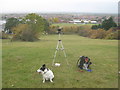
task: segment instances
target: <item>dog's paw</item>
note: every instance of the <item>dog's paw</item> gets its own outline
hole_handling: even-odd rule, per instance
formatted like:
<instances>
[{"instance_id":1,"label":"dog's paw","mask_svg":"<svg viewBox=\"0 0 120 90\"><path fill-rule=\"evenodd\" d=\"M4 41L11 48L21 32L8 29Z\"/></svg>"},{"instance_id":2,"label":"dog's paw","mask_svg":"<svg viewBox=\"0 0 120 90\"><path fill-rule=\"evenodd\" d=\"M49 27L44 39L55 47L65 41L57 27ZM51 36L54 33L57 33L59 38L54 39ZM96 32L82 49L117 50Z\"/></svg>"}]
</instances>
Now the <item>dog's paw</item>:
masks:
<instances>
[{"instance_id":1,"label":"dog's paw","mask_svg":"<svg viewBox=\"0 0 120 90\"><path fill-rule=\"evenodd\" d=\"M43 80L43 83L45 83L45 80Z\"/></svg>"},{"instance_id":2,"label":"dog's paw","mask_svg":"<svg viewBox=\"0 0 120 90\"><path fill-rule=\"evenodd\" d=\"M50 82L53 82L51 79Z\"/></svg>"},{"instance_id":3,"label":"dog's paw","mask_svg":"<svg viewBox=\"0 0 120 90\"><path fill-rule=\"evenodd\" d=\"M45 81L42 82L45 83Z\"/></svg>"}]
</instances>

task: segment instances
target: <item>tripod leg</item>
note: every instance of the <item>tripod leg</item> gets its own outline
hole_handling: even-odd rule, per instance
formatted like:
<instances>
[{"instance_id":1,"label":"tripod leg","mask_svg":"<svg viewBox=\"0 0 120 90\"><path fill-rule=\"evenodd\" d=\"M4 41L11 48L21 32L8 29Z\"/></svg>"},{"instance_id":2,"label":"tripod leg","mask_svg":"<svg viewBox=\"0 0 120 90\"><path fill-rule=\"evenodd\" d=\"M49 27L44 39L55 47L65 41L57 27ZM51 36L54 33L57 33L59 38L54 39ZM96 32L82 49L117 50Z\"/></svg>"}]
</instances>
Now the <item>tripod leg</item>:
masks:
<instances>
[{"instance_id":1,"label":"tripod leg","mask_svg":"<svg viewBox=\"0 0 120 90\"><path fill-rule=\"evenodd\" d=\"M58 53L60 57L60 48L59 47L60 41L58 41L57 45L56 50L58 50Z\"/></svg>"},{"instance_id":2,"label":"tripod leg","mask_svg":"<svg viewBox=\"0 0 120 90\"><path fill-rule=\"evenodd\" d=\"M67 65L69 65L68 60L67 60L65 51L63 50L64 55L67 63Z\"/></svg>"},{"instance_id":3,"label":"tripod leg","mask_svg":"<svg viewBox=\"0 0 120 90\"><path fill-rule=\"evenodd\" d=\"M68 65L69 65L67 60L66 55L63 44L62 45L62 40L61 43L62 50L64 54L67 64Z\"/></svg>"},{"instance_id":4,"label":"tripod leg","mask_svg":"<svg viewBox=\"0 0 120 90\"><path fill-rule=\"evenodd\" d=\"M66 54L64 50L63 51L65 57L66 59Z\"/></svg>"},{"instance_id":5,"label":"tripod leg","mask_svg":"<svg viewBox=\"0 0 120 90\"><path fill-rule=\"evenodd\" d=\"M64 50L64 48L62 42L63 41L60 42L62 50Z\"/></svg>"},{"instance_id":6,"label":"tripod leg","mask_svg":"<svg viewBox=\"0 0 120 90\"><path fill-rule=\"evenodd\" d=\"M57 50L59 50L59 40L56 47Z\"/></svg>"},{"instance_id":7,"label":"tripod leg","mask_svg":"<svg viewBox=\"0 0 120 90\"><path fill-rule=\"evenodd\" d=\"M54 56L53 62L52 63L52 67L54 64L55 59L56 57L57 51L56 49Z\"/></svg>"}]
</instances>

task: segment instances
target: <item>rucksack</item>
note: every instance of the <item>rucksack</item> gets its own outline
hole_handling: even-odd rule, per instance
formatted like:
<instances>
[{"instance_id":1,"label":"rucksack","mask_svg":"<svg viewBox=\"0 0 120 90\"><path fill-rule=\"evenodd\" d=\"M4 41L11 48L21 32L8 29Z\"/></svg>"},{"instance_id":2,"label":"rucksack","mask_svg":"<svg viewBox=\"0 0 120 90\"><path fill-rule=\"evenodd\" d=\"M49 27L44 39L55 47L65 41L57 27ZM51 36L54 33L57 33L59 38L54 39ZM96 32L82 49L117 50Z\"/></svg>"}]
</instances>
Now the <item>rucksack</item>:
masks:
<instances>
[{"instance_id":1,"label":"rucksack","mask_svg":"<svg viewBox=\"0 0 120 90\"><path fill-rule=\"evenodd\" d=\"M86 64L88 64L88 67L86 68L90 68L89 67L92 63L91 61L90 63L90 58L89 58L85 56L80 56L80 57L77 62L77 64L78 68L83 69L83 65Z\"/></svg>"}]
</instances>

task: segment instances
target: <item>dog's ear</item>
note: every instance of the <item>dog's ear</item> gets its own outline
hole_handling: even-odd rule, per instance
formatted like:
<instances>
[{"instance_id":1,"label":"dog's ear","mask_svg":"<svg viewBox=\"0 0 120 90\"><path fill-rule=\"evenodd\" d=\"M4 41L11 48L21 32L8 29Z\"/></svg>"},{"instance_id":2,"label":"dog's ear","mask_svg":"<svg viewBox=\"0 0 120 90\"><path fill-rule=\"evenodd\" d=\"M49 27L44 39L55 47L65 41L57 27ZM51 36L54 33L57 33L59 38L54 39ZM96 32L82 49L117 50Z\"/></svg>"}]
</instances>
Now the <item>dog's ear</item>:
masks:
<instances>
[{"instance_id":1,"label":"dog's ear","mask_svg":"<svg viewBox=\"0 0 120 90\"><path fill-rule=\"evenodd\" d=\"M43 63L43 67L46 67L45 63L44 65Z\"/></svg>"}]
</instances>

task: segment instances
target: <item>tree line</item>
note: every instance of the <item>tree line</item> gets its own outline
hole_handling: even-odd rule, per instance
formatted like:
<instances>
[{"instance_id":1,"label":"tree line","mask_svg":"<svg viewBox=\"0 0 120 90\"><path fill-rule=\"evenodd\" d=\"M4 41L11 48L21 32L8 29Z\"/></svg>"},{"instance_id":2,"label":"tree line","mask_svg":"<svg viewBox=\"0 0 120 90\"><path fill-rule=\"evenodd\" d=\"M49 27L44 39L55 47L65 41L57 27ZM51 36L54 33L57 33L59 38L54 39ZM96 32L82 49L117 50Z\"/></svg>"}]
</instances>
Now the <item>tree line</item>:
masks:
<instances>
[{"instance_id":1,"label":"tree line","mask_svg":"<svg viewBox=\"0 0 120 90\"><path fill-rule=\"evenodd\" d=\"M96 25L92 25L91 27L91 25L87 25L75 26L76 25L70 26L64 26L62 31L63 31L64 34L74 34L72 33L77 34L84 37L88 37L94 39L120 39L120 33L119 35L120 31L120 26L116 26L118 25L114 22L112 17L111 17L107 19L106 19L100 24ZM56 31L59 26L56 26L52 25L51 24L49 33L53 34L57 32L58 31Z\"/></svg>"},{"instance_id":2,"label":"tree line","mask_svg":"<svg viewBox=\"0 0 120 90\"><path fill-rule=\"evenodd\" d=\"M29 41L34 41L38 40L40 36L42 33L43 32L48 30L49 26L49 24L47 20L37 14L33 13L29 14L22 18L13 18L15 17L7 19L5 26L5 30L4 31L10 34L12 34L12 39L11 39L12 41L16 40ZM3 32L3 36L5 35Z\"/></svg>"},{"instance_id":3,"label":"tree line","mask_svg":"<svg viewBox=\"0 0 120 90\"><path fill-rule=\"evenodd\" d=\"M7 19L7 21L5 25L5 29L4 31L8 33L9 33L9 37L11 33L12 38L11 39L12 41L16 40L27 41L34 41L39 40L40 37L43 32L46 32L50 34L56 34L57 32L57 28L58 30L59 26L51 25L50 26L51 22L49 19L47 20L40 16L40 15L33 13L29 14L24 17L20 18L11 18ZM120 29L118 25L114 22L112 17L109 18L104 20L101 24L97 25L83 25L77 26L79 25L73 25L63 26L62 32L65 34L77 34L81 36L97 39L97 38L100 39L120 39L120 34L119 36ZM8 35L3 32L2 38L8 38ZM55 21L57 21L56 18Z\"/></svg>"}]
</instances>

